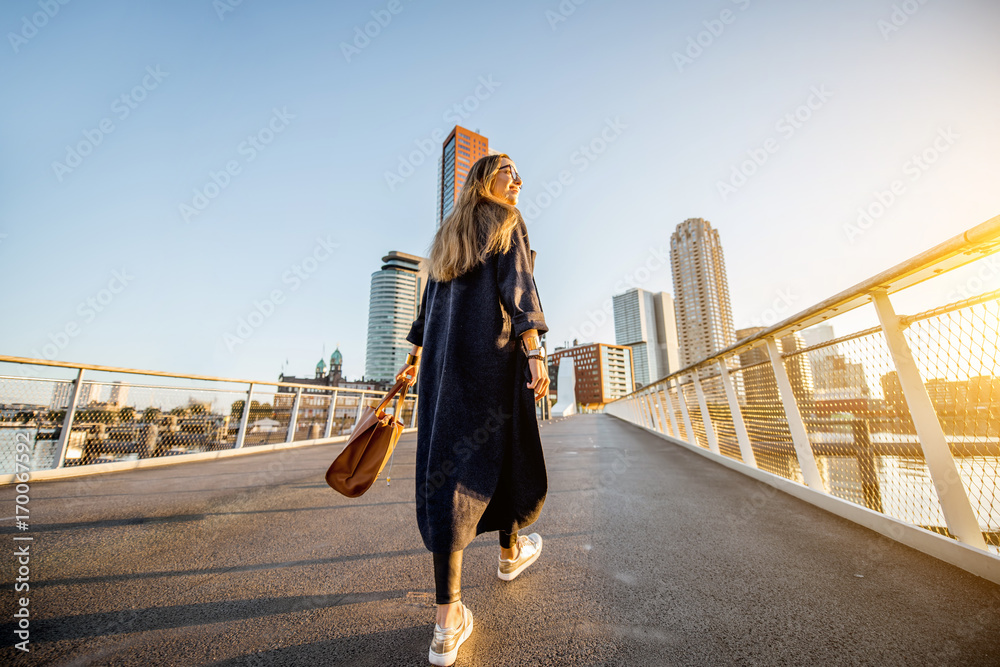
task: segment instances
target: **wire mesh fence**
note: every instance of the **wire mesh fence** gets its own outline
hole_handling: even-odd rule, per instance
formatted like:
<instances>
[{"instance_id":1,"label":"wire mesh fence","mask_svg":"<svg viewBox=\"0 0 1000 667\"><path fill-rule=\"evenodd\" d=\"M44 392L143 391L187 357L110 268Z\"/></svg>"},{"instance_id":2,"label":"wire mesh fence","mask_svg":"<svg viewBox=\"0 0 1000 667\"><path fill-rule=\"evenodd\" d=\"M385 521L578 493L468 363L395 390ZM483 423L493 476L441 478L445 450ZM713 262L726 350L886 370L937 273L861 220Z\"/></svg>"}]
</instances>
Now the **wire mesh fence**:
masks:
<instances>
[{"instance_id":1,"label":"wire mesh fence","mask_svg":"<svg viewBox=\"0 0 1000 667\"><path fill-rule=\"evenodd\" d=\"M839 338L836 342L812 346L806 351L792 350L785 359L786 367L791 364L804 368L804 373L798 401L817 466L827 492L843 499L946 535L942 512L886 342L882 330L867 330Z\"/></svg>"},{"instance_id":2,"label":"wire mesh fence","mask_svg":"<svg viewBox=\"0 0 1000 667\"><path fill-rule=\"evenodd\" d=\"M664 426L664 433L673 437L680 437L675 417L669 403L669 399L667 395L667 390L665 386L661 385L656 389L656 400L659 407Z\"/></svg>"},{"instance_id":3,"label":"wire mesh fence","mask_svg":"<svg viewBox=\"0 0 1000 667\"><path fill-rule=\"evenodd\" d=\"M741 365L733 373L734 384L742 389L739 404L757 466L770 473L801 483L803 478L796 454L784 408L778 393L777 382L766 349L761 345L738 355Z\"/></svg>"},{"instance_id":4,"label":"wire mesh fence","mask_svg":"<svg viewBox=\"0 0 1000 667\"><path fill-rule=\"evenodd\" d=\"M168 374L145 375L138 371L106 371L96 367L72 368L14 362L0 359L0 475L18 472L18 442L27 442L30 455L27 465L32 471L173 456L345 436L352 431L364 405L376 406L385 392L361 389L265 383L250 384L237 381L200 379ZM415 394L406 395L401 414L405 426L415 425Z\"/></svg>"},{"instance_id":5,"label":"wire mesh fence","mask_svg":"<svg viewBox=\"0 0 1000 667\"><path fill-rule=\"evenodd\" d=\"M674 421L677 425L678 430L677 437L686 441L690 441L692 436L684 419L684 414L680 404L679 388L668 380L666 385L668 388L665 392L669 399L670 406L669 407L674 416Z\"/></svg>"},{"instance_id":6,"label":"wire mesh fence","mask_svg":"<svg viewBox=\"0 0 1000 667\"><path fill-rule=\"evenodd\" d=\"M736 460L743 460L737 437L735 424L723 384L722 378L717 368L710 367L708 370L714 374L708 376L702 375L700 381L719 449L719 452L723 455Z\"/></svg>"},{"instance_id":7,"label":"wire mesh fence","mask_svg":"<svg viewBox=\"0 0 1000 667\"><path fill-rule=\"evenodd\" d=\"M709 447L704 425L703 418L697 398L697 394L692 377L688 376L680 386L682 397L687 414L688 422L691 428L693 437L692 443L697 445L706 449Z\"/></svg>"},{"instance_id":8,"label":"wire mesh fence","mask_svg":"<svg viewBox=\"0 0 1000 667\"><path fill-rule=\"evenodd\" d=\"M30 443L29 462L31 469L42 469L54 467L59 439L65 417L65 408L60 409L53 400L53 396L65 393L72 388L72 380L41 377L36 375L39 369L31 368L22 376L6 375L0 376L0 396L8 396L17 400L6 400L0 408L0 472L11 473L15 471L16 442L18 433ZM74 441L75 446L81 444L79 435Z\"/></svg>"},{"instance_id":9,"label":"wire mesh fence","mask_svg":"<svg viewBox=\"0 0 1000 667\"><path fill-rule=\"evenodd\" d=\"M937 312L913 316L905 334L925 383L926 388L945 435L978 522L990 544L1000 545L1000 428L1000 352L997 344L1000 339L1000 292L990 292L981 298L950 305Z\"/></svg>"}]
</instances>

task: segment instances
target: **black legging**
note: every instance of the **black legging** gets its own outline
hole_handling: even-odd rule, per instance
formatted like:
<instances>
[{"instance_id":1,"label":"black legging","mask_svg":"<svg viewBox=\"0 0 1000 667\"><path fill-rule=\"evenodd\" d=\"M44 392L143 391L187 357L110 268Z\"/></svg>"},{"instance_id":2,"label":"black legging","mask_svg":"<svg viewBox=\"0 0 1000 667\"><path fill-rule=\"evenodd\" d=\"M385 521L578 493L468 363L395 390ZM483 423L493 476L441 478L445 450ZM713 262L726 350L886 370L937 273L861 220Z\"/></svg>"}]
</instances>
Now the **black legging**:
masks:
<instances>
[{"instance_id":1,"label":"black legging","mask_svg":"<svg viewBox=\"0 0 1000 667\"><path fill-rule=\"evenodd\" d=\"M433 557L437 604L452 604L461 600L461 572L463 551L457 551L450 553L433 553ZM517 532L510 533L500 530L499 535L500 546L505 549L512 549L516 543L517 537Z\"/></svg>"}]
</instances>

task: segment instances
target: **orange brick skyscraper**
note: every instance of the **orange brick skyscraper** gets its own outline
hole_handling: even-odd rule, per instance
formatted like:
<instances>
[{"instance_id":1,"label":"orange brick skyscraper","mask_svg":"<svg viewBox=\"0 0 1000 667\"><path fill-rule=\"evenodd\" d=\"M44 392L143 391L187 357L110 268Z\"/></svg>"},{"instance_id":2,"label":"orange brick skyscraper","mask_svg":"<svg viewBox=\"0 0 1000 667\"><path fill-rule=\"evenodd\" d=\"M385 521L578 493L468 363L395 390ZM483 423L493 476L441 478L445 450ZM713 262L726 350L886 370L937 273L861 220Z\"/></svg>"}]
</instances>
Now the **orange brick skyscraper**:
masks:
<instances>
[{"instance_id":1,"label":"orange brick skyscraper","mask_svg":"<svg viewBox=\"0 0 1000 667\"><path fill-rule=\"evenodd\" d=\"M438 226L452 210L470 167L478 159L488 154L488 138L456 125L443 144L439 166L437 216Z\"/></svg>"}]
</instances>

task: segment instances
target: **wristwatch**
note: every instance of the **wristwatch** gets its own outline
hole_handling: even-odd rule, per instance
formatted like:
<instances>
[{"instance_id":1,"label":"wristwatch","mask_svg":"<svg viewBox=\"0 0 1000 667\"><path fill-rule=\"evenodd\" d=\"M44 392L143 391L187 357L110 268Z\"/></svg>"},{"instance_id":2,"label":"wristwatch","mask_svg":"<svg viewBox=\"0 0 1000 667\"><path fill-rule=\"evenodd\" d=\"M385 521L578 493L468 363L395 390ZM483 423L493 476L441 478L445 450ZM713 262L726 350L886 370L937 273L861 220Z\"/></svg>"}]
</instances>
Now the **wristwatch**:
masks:
<instances>
[{"instance_id":1,"label":"wristwatch","mask_svg":"<svg viewBox=\"0 0 1000 667\"><path fill-rule=\"evenodd\" d=\"M521 349L528 358L536 357L545 358L546 351L544 347L539 344L535 347L529 347L524 338L521 338ZM529 337L536 343L540 343L539 338L535 337Z\"/></svg>"},{"instance_id":2,"label":"wristwatch","mask_svg":"<svg viewBox=\"0 0 1000 667\"><path fill-rule=\"evenodd\" d=\"M528 359L537 358L544 360L546 357L546 352L544 346L539 347L531 350L527 350L525 353Z\"/></svg>"}]
</instances>

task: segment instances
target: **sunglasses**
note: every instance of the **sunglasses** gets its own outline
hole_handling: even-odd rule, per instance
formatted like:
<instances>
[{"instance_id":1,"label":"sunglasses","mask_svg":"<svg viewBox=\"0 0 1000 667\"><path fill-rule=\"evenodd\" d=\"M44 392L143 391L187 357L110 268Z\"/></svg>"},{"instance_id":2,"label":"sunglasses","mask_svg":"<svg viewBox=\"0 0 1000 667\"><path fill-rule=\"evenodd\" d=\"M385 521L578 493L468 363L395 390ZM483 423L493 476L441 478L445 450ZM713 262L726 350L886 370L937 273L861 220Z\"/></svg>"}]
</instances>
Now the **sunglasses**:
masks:
<instances>
[{"instance_id":1,"label":"sunglasses","mask_svg":"<svg viewBox=\"0 0 1000 667\"><path fill-rule=\"evenodd\" d=\"M501 167L498 171L508 170L511 176L513 181L517 181L520 180L520 177L513 165L508 164L503 167Z\"/></svg>"}]
</instances>

